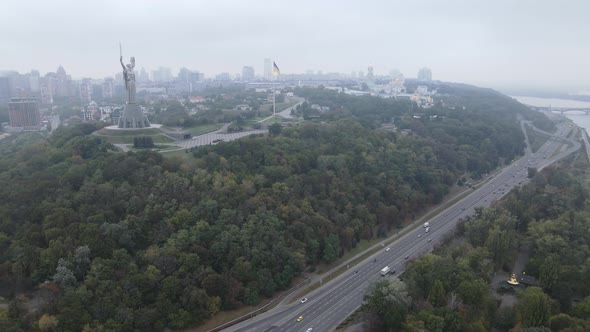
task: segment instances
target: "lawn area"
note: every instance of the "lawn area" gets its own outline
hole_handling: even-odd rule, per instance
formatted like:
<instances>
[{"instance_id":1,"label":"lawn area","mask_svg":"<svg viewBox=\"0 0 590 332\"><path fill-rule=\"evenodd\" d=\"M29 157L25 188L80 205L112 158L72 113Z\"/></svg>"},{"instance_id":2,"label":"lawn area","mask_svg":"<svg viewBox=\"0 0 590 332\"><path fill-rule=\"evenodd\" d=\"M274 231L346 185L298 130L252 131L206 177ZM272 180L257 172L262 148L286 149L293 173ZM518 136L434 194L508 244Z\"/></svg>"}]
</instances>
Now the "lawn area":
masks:
<instances>
[{"instance_id":1,"label":"lawn area","mask_svg":"<svg viewBox=\"0 0 590 332\"><path fill-rule=\"evenodd\" d=\"M535 152L547 141L549 137L543 134L533 130L528 126L525 126L530 145L533 152Z\"/></svg>"},{"instance_id":2,"label":"lawn area","mask_svg":"<svg viewBox=\"0 0 590 332\"><path fill-rule=\"evenodd\" d=\"M300 102L299 100L292 100L282 103L277 103L276 106L276 111L277 113ZM266 111L272 113L272 103L268 104L265 104L260 107L261 112L262 111Z\"/></svg>"},{"instance_id":3,"label":"lawn area","mask_svg":"<svg viewBox=\"0 0 590 332\"><path fill-rule=\"evenodd\" d=\"M194 159L192 153L189 152L187 153L188 150L184 149L183 150L167 151L162 151L162 156L167 157L177 157L184 158L188 160L190 159Z\"/></svg>"},{"instance_id":4,"label":"lawn area","mask_svg":"<svg viewBox=\"0 0 590 332\"><path fill-rule=\"evenodd\" d=\"M177 146L165 145L155 145L154 148L140 148L130 147L130 150L133 151L137 152L145 150L156 150L154 151L169 150L178 149L178 147Z\"/></svg>"},{"instance_id":5,"label":"lawn area","mask_svg":"<svg viewBox=\"0 0 590 332\"><path fill-rule=\"evenodd\" d=\"M193 127L185 128L184 130L188 131L193 135L200 135L220 129L224 124L222 123L217 123L219 124L214 124L197 126Z\"/></svg>"},{"instance_id":6,"label":"lawn area","mask_svg":"<svg viewBox=\"0 0 590 332\"><path fill-rule=\"evenodd\" d=\"M277 116L270 118L263 122L266 123L276 123L281 122L284 120L280 117Z\"/></svg>"}]
</instances>

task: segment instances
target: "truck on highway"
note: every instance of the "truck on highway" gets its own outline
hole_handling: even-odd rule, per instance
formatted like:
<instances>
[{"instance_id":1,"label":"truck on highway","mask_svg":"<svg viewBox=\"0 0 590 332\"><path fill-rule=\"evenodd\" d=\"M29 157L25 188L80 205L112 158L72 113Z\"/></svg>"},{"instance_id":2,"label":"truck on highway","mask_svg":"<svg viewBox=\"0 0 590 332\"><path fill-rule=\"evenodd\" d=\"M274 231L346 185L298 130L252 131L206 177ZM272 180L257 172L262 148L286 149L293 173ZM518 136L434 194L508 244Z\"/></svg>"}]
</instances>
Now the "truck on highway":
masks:
<instances>
[{"instance_id":1,"label":"truck on highway","mask_svg":"<svg viewBox=\"0 0 590 332\"><path fill-rule=\"evenodd\" d=\"M425 222L423 226L424 228L428 228L429 226L429 222Z\"/></svg>"},{"instance_id":2,"label":"truck on highway","mask_svg":"<svg viewBox=\"0 0 590 332\"><path fill-rule=\"evenodd\" d=\"M387 266L385 267L381 270L381 275L383 276L387 275L390 271L390 268Z\"/></svg>"}]
</instances>

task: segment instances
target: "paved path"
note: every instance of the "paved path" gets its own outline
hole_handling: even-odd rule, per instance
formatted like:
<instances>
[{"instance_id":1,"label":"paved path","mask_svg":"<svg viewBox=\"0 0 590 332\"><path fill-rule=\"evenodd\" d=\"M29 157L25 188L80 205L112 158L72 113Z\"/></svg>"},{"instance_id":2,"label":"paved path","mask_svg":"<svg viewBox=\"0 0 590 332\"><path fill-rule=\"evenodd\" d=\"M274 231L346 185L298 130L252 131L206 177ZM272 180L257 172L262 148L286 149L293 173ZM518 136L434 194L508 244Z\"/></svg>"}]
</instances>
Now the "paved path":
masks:
<instances>
[{"instance_id":1,"label":"paved path","mask_svg":"<svg viewBox=\"0 0 590 332\"><path fill-rule=\"evenodd\" d=\"M303 100L296 104L287 108L280 112L276 113L276 116L279 116L286 119L291 119L295 118L291 113L291 111L295 109L295 108L300 105L305 101ZM274 117L274 115L272 115L268 117L258 121L260 123L264 122Z\"/></svg>"},{"instance_id":2,"label":"paved path","mask_svg":"<svg viewBox=\"0 0 590 332\"><path fill-rule=\"evenodd\" d=\"M192 139L178 141L175 145L182 149L187 149L200 146L215 144L222 141L226 142L235 140L254 134L261 134L268 133L268 130L264 129L247 131L234 133L228 133L226 134L220 133L221 129L214 132L193 137Z\"/></svg>"},{"instance_id":3,"label":"paved path","mask_svg":"<svg viewBox=\"0 0 590 332\"><path fill-rule=\"evenodd\" d=\"M291 111L294 110L297 106L301 105L304 101L304 99L296 104L287 108L280 112L279 112L275 114L286 119L290 119L295 118L293 117L295 116L291 115Z\"/></svg>"},{"instance_id":4,"label":"paved path","mask_svg":"<svg viewBox=\"0 0 590 332\"><path fill-rule=\"evenodd\" d=\"M196 136L190 139L182 140L172 143L158 143L158 145L166 145L179 147L177 149L173 149L160 151L162 153L166 153L176 151L183 150L206 145L216 144L220 142L227 142L235 140L254 134L263 134L268 133L267 129L254 130L232 133L225 133L230 124L228 123L221 128L215 131L208 133ZM132 144L113 144L124 152L129 151Z\"/></svg>"}]
</instances>

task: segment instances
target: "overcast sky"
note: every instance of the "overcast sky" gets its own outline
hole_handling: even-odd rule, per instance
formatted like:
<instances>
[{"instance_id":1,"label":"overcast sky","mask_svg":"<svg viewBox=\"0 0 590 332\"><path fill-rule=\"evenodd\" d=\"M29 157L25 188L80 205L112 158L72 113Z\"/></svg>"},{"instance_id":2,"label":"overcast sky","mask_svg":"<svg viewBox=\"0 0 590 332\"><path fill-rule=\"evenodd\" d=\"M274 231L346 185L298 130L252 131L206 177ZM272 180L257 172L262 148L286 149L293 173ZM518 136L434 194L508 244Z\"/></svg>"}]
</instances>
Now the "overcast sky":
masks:
<instances>
[{"instance_id":1,"label":"overcast sky","mask_svg":"<svg viewBox=\"0 0 590 332\"><path fill-rule=\"evenodd\" d=\"M464 0L406 0L358 1L336 0L259 1L249 0L172 1L126 0L110 1L2 0L0 15L0 70L14 69L24 73L36 68L42 72L55 71L60 63L73 78L111 76L119 70L119 40L123 45L124 57L135 56L138 68L144 67L149 71L159 66L171 67L175 75L180 67L198 70L209 76L222 72L238 73L245 64L254 66L257 74L262 74L264 57L273 58L284 73L302 73L309 69L345 73L365 71L370 63L374 66L376 74L386 74L393 69L398 69L407 77L415 77L419 68L425 66L432 69L434 79L497 87L561 87L590 90L590 0Z\"/></svg>"}]
</instances>

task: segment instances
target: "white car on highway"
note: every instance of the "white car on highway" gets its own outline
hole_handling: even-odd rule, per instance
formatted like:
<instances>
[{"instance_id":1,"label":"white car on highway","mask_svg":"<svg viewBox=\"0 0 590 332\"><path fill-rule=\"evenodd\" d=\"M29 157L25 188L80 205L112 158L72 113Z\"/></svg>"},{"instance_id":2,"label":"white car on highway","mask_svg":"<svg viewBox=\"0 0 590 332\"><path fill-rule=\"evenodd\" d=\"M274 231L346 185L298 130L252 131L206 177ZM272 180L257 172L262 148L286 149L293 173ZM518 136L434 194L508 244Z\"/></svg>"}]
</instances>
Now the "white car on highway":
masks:
<instances>
[{"instance_id":1,"label":"white car on highway","mask_svg":"<svg viewBox=\"0 0 590 332\"><path fill-rule=\"evenodd\" d=\"M302 300L300 301L302 304L307 302L309 300L306 298L302 298L304 299L300 299Z\"/></svg>"}]
</instances>

